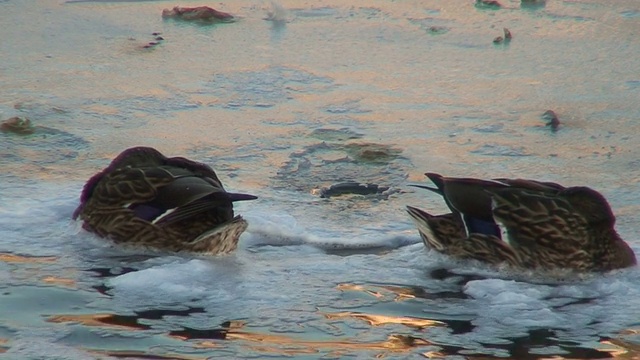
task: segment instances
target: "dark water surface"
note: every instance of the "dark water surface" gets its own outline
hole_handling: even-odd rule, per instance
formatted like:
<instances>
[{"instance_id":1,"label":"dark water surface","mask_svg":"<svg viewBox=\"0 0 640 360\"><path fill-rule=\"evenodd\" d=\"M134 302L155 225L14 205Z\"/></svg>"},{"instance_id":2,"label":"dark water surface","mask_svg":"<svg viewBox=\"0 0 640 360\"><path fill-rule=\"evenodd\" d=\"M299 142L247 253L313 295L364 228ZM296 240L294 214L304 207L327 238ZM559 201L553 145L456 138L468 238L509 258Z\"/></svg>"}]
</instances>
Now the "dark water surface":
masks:
<instances>
[{"instance_id":1,"label":"dark water surface","mask_svg":"<svg viewBox=\"0 0 640 360\"><path fill-rule=\"evenodd\" d=\"M423 180L425 170L455 176L540 178L569 185L584 184L600 190L609 200L618 218L617 229L639 253L640 187L640 3L634 0L525 2L502 0L500 9L477 5L472 1L283 1L275 5L251 0L209 4L238 16L237 22L222 24L185 23L161 18L162 9L176 5L171 1L0 1L0 121L15 116L28 117L36 128L30 136L0 132L0 353L8 359L74 359L347 358L591 359L640 357L640 281L637 268L606 274L554 279L487 268L475 263L456 262L426 250L403 208L407 204L444 212L445 206L437 196L406 186ZM228 189L260 195L260 200L237 206L251 224L236 253L222 257L202 257L117 247L84 232L70 219L84 181L123 149L135 145L153 146L170 156L186 156L212 165ZM320 198L317 189L346 181L373 183L390 189L378 195ZM562 122L556 132L545 126L542 114L552 108ZM506 26L514 36L510 43L493 43ZM190 0L180 5L204 5Z\"/></svg>"}]
</instances>

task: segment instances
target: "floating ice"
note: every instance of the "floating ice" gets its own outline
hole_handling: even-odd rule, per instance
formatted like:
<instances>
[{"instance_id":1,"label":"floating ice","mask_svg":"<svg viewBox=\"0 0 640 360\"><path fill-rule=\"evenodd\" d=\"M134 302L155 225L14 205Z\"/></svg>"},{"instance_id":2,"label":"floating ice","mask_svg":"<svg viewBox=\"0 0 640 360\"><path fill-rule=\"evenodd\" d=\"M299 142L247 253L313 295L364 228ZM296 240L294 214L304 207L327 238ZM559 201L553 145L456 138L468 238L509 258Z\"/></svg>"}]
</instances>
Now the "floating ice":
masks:
<instances>
[{"instance_id":1,"label":"floating ice","mask_svg":"<svg viewBox=\"0 0 640 360\"><path fill-rule=\"evenodd\" d=\"M241 237L240 246L244 248L269 245L276 246L301 245L307 245L326 250L363 250L377 248L396 248L416 243L420 241L417 236L407 236L406 232L397 230L390 230L383 232L378 229L374 229L370 232L354 235L344 232L336 232L328 230L317 230L311 231L300 225L294 217L289 214L262 210L253 210L242 214L249 221L248 232Z\"/></svg>"},{"instance_id":2,"label":"floating ice","mask_svg":"<svg viewBox=\"0 0 640 360\"><path fill-rule=\"evenodd\" d=\"M175 303L199 297L206 293L212 284L224 284L224 279L235 271L231 268L220 266L213 262L195 259L190 261L178 260L166 264L124 274L111 279L107 282L108 286L115 288L117 292L125 296L153 298L157 298L160 302L167 300L171 303ZM220 290L216 295L226 297L224 290L219 286L215 287Z\"/></svg>"},{"instance_id":3,"label":"floating ice","mask_svg":"<svg viewBox=\"0 0 640 360\"><path fill-rule=\"evenodd\" d=\"M639 304L640 292L636 277L638 269L630 269L621 272L594 276L578 281L547 285L507 279L486 279L469 281L464 285L463 292L472 298L464 305L467 310L472 309L476 314L473 324L478 327L472 332L477 336L484 338L489 334L494 337L507 339L526 335L533 329L554 329L578 336L601 334L634 325L640 316Z\"/></svg>"}]
</instances>

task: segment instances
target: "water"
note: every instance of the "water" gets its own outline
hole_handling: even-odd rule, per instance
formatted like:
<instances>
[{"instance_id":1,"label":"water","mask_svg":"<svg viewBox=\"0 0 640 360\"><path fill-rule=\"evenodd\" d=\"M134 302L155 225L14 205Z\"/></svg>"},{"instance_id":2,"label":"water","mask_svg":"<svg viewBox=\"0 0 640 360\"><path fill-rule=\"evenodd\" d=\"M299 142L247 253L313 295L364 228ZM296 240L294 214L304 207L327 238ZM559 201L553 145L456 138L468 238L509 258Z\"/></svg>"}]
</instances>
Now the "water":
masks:
<instances>
[{"instance_id":1,"label":"water","mask_svg":"<svg viewBox=\"0 0 640 360\"><path fill-rule=\"evenodd\" d=\"M635 1L550 1L534 4L503 0L500 10L475 7L473 1L325 2L284 1L275 5L244 0L215 5L221 10L240 16L236 23L212 25L192 24L160 19L162 10L176 4L160 1L67 2L9 0L0 2L0 119L26 115L37 128L30 137L0 133L0 351L9 359L151 358L156 359L252 358L422 358L640 358L640 282L636 268L606 274L558 279L488 268L476 263L458 262L426 250L404 209L407 203L437 212L446 210L440 198L406 185L422 181L425 170L455 176L535 178L597 188L609 199L618 219L617 228L638 254L640 154L636 137L640 130L639 4ZM183 155L212 165L228 189L260 195L259 201L237 205L250 224L236 253L222 257L203 257L116 247L83 231L70 218L84 182L124 148L136 145L154 146L169 156ZM348 180L375 183L393 189L383 196L319 198L312 189ZM544 126L541 115L550 108L561 117L557 133ZM507 26L514 36L509 45L492 43ZM157 36L164 38L159 45L143 48Z\"/></svg>"}]
</instances>

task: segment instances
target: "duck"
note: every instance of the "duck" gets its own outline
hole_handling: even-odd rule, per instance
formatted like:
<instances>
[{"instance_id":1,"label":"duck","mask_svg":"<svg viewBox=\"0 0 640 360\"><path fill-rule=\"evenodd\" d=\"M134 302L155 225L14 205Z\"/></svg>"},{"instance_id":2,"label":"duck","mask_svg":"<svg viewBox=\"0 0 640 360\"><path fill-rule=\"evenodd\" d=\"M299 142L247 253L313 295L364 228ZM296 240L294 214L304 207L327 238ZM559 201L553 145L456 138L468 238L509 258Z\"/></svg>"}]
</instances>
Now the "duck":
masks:
<instances>
[{"instance_id":1,"label":"duck","mask_svg":"<svg viewBox=\"0 0 640 360\"><path fill-rule=\"evenodd\" d=\"M124 150L104 169L91 177L83 187L80 197L80 202L72 217L82 221L82 228L101 237L110 239L116 243L144 246L164 251L185 251L213 255L230 253L237 248L239 237L248 227L247 221L240 216L234 214L233 203L239 201L255 200L256 196L248 194L227 192L213 169L208 165L181 157L167 157L154 148L139 146Z\"/></svg>"},{"instance_id":2,"label":"duck","mask_svg":"<svg viewBox=\"0 0 640 360\"><path fill-rule=\"evenodd\" d=\"M416 226L426 247L457 259L471 259L492 265L506 265L511 267L534 270L551 270L566 269L578 272L603 272L635 266L637 262L634 252L615 230L615 216L605 197L594 189L584 186L566 187L556 183L524 179L497 178L488 180L472 178L445 177L436 173L425 173L435 186L413 185L441 195L451 212L439 215L433 215L419 208L407 206L407 211Z\"/></svg>"}]
</instances>

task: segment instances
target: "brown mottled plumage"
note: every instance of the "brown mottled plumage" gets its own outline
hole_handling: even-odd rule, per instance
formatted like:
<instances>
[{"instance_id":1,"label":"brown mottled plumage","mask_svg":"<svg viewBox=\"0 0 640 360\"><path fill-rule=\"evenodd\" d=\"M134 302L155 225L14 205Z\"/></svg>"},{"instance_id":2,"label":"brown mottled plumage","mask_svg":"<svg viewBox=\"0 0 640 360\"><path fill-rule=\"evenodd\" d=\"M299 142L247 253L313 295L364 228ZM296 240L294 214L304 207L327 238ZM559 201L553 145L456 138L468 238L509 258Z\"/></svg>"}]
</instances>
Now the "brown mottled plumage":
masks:
<instances>
[{"instance_id":1,"label":"brown mottled plumage","mask_svg":"<svg viewBox=\"0 0 640 360\"><path fill-rule=\"evenodd\" d=\"M219 254L231 252L236 248L240 235L247 227L246 221L240 216L234 216L233 201L257 199L254 195L227 193L213 170L207 165L180 157L168 158L153 148L145 147L135 147L126 150L113 160L109 166L88 180L82 192L79 205L72 217L83 219L83 228L100 236L109 238L118 243L126 243L147 246L170 251L190 251L211 254Z\"/></svg>"},{"instance_id":2,"label":"brown mottled plumage","mask_svg":"<svg viewBox=\"0 0 640 360\"><path fill-rule=\"evenodd\" d=\"M484 180L468 178L449 178L433 173L426 173L437 187L417 186L441 194L452 213L444 215L434 216L408 205L407 210L414 221L426 246L453 257L473 259L492 264L507 263L511 266L532 269L554 269L565 268L581 271L604 271L636 265L636 257L627 243L623 241L614 229L615 217L605 198L598 192L587 187L565 187L555 183L521 179L504 179Z\"/></svg>"}]
</instances>

